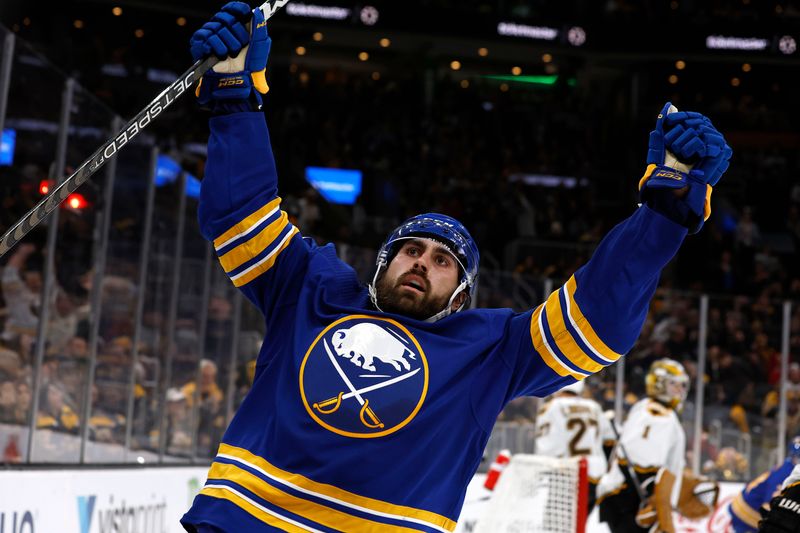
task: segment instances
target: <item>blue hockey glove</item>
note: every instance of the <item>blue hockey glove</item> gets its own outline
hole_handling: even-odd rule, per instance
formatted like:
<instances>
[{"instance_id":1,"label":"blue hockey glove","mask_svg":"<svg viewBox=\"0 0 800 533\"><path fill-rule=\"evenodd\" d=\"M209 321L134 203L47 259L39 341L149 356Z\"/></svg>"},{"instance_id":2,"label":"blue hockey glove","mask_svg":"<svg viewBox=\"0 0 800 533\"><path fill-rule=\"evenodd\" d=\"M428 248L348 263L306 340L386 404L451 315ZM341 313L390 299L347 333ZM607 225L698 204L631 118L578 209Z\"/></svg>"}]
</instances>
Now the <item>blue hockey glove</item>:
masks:
<instances>
[{"instance_id":1,"label":"blue hockey glove","mask_svg":"<svg viewBox=\"0 0 800 533\"><path fill-rule=\"evenodd\" d=\"M202 77L196 89L196 95L200 104L204 106L222 101L249 100L261 106L261 96L269 91L265 76L265 68L271 45L271 40L267 32L266 21L260 8L251 13L250 7L242 2L229 2L208 22L193 34L190 40L191 53L195 61L205 58L212 54L216 55L221 61Z\"/></svg>"},{"instance_id":2,"label":"blue hockey glove","mask_svg":"<svg viewBox=\"0 0 800 533\"><path fill-rule=\"evenodd\" d=\"M666 114L665 123L669 131L665 134L664 139L669 151L674 154L680 161L687 161L694 165L692 169L702 171L705 182L713 187L717 184L723 173L727 170L732 153L732 149L727 145L723 136L704 115L694 112L674 112Z\"/></svg>"},{"instance_id":3,"label":"blue hockey glove","mask_svg":"<svg viewBox=\"0 0 800 533\"><path fill-rule=\"evenodd\" d=\"M732 152L722 136L714 127L709 119L701 114L692 112L679 112L668 102L658 116L655 129L650 134L646 171L639 184L640 199L661 213L684 225L693 233L698 232L711 213L710 199L713 188L727 169ZM670 190L682 189L686 187L688 191L682 201L668 194Z\"/></svg>"}]
</instances>

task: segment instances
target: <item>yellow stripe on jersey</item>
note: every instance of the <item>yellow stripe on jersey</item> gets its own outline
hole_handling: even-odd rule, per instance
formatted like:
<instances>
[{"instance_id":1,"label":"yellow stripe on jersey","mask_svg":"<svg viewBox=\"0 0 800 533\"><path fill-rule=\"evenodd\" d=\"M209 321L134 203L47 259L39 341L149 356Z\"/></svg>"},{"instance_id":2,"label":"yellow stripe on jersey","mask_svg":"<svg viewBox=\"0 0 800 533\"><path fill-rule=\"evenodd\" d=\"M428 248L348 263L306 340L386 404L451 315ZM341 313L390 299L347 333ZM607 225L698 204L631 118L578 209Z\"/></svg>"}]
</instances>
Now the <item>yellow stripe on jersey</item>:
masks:
<instances>
[{"instance_id":1,"label":"yellow stripe on jersey","mask_svg":"<svg viewBox=\"0 0 800 533\"><path fill-rule=\"evenodd\" d=\"M748 493L754 488L763 482L769 476L770 472L764 472L751 481L746 487L746 492Z\"/></svg>"},{"instance_id":2,"label":"yellow stripe on jersey","mask_svg":"<svg viewBox=\"0 0 800 533\"><path fill-rule=\"evenodd\" d=\"M606 499L616 495L628 488L627 482L622 484L622 485L611 491L607 493L597 497L596 500L595 505L598 506Z\"/></svg>"},{"instance_id":3,"label":"yellow stripe on jersey","mask_svg":"<svg viewBox=\"0 0 800 533\"><path fill-rule=\"evenodd\" d=\"M541 312L545 309L543 303L532 313L530 331L531 337L534 348L545 363L555 372L562 377L571 376L577 380L581 380L588 376L584 374L578 374L561 362L551 350L542 332Z\"/></svg>"},{"instance_id":4,"label":"yellow stripe on jersey","mask_svg":"<svg viewBox=\"0 0 800 533\"><path fill-rule=\"evenodd\" d=\"M277 209L281 202L281 198L277 197L227 230L221 235L214 239L214 247L219 250L233 240L242 236L246 235L248 231L257 226L259 222L269 217L273 211Z\"/></svg>"},{"instance_id":5,"label":"yellow stripe on jersey","mask_svg":"<svg viewBox=\"0 0 800 533\"><path fill-rule=\"evenodd\" d=\"M306 533L310 530L306 527L300 527L298 522L292 521L288 521L289 519L271 511L253 501L237 491L229 487L221 485L215 486L205 486L201 491L200 494L211 497L227 500L241 508L259 520L269 525L291 533Z\"/></svg>"},{"instance_id":6,"label":"yellow stripe on jersey","mask_svg":"<svg viewBox=\"0 0 800 533\"><path fill-rule=\"evenodd\" d=\"M230 277L236 287L243 286L271 268L274 264L278 256L290 243L292 238L300 232L296 227L292 228L274 250L273 250L260 261L239 273Z\"/></svg>"},{"instance_id":7,"label":"yellow stripe on jersey","mask_svg":"<svg viewBox=\"0 0 800 533\"><path fill-rule=\"evenodd\" d=\"M760 513L748 505L743 499L741 493L738 493L731 502L731 511L741 520L754 529L758 529L758 524L761 519Z\"/></svg>"},{"instance_id":8,"label":"yellow stripe on jersey","mask_svg":"<svg viewBox=\"0 0 800 533\"><path fill-rule=\"evenodd\" d=\"M219 260L224 270L229 273L251 259L257 256L273 243L288 224L288 217L287 213L282 211L280 217L270 224L257 234L219 257Z\"/></svg>"},{"instance_id":9,"label":"yellow stripe on jersey","mask_svg":"<svg viewBox=\"0 0 800 533\"><path fill-rule=\"evenodd\" d=\"M587 356L569 332L564 322L561 304L559 298L559 291L557 290L550 295L545 304L545 310L550 333L559 349L574 365L583 370L590 373L597 373L605 367L599 364Z\"/></svg>"},{"instance_id":10,"label":"yellow stripe on jersey","mask_svg":"<svg viewBox=\"0 0 800 533\"><path fill-rule=\"evenodd\" d=\"M366 513L371 513L389 518L414 522L443 531L453 532L457 523L444 516L425 510L395 504L355 494L331 485L316 482L301 475L285 471L271 464L263 458L253 454L247 450L222 443L219 448L218 456L240 462L298 491L308 493L319 498L332 501L344 507L350 507Z\"/></svg>"},{"instance_id":11,"label":"yellow stripe on jersey","mask_svg":"<svg viewBox=\"0 0 800 533\"><path fill-rule=\"evenodd\" d=\"M567 315L583 341L588 347L594 351L597 356L608 361L609 363L617 361L622 355L617 353L606 345L595 332L588 320L583 314L574 297L577 287L577 283L573 274L569 279L565 285L566 298L568 309Z\"/></svg>"},{"instance_id":12,"label":"yellow stripe on jersey","mask_svg":"<svg viewBox=\"0 0 800 533\"><path fill-rule=\"evenodd\" d=\"M234 465L214 462L208 474L209 479L223 479L234 482L272 504L296 515L310 520L324 526L343 531L377 531L389 533L413 533L419 530L374 521L350 515L314 502L300 498L285 492L271 485L253 474Z\"/></svg>"},{"instance_id":13,"label":"yellow stripe on jersey","mask_svg":"<svg viewBox=\"0 0 800 533\"><path fill-rule=\"evenodd\" d=\"M654 474L658 472L662 467L656 466L651 466L645 467L643 466L633 465L633 469L638 473L643 474ZM618 459L618 464L622 467L627 467L628 463L625 459Z\"/></svg>"}]
</instances>

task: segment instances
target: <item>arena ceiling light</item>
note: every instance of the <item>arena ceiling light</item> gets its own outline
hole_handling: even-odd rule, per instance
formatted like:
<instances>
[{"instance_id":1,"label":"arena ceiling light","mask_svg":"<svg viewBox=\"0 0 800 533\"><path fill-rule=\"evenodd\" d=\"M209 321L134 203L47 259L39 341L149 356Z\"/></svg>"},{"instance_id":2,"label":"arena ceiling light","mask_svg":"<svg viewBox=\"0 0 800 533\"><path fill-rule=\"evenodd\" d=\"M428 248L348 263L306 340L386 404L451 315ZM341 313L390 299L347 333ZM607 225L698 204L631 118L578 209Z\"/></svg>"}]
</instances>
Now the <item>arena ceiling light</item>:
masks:
<instances>
[{"instance_id":1,"label":"arena ceiling light","mask_svg":"<svg viewBox=\"0 0 800 533\"><path fill-rule=\"evenodd\" d=\"M290 3L285 6L285 11L288 15L297 17L312 18L331 20L343 20L348 18L351 14L351 9L345 7L335 6L324 6L312 4L298 3Z\"/></svg>"},{"instance_id":2,"label":"arena ceiling light","mask_svg":"<svg viewBox=\"0 0 800 533\"><path fill-rule=\"evenodd\" d=\"M797 48L797 43L794 37L788 35L784 35L779 39L778 43L778 47L779 51L785 55L790 55L796 52Z\"/></svg>"},{"instance_id":3,"label":"arena ceiling light","mask_svg":"<svg viewBox=\"0 0 800 533\"><path fill-rule=\"evenodd\" d=\"M359 17L361 21L364 25L370 26L375 25L378 21L379 17L379 13L378 9L373 6L367 5L362 8L360 12Z\"/></svg>"},{"instance_id":4,"label":"arena ceiling light","mask_svg":"<svg viewBox=\"0 0 800 533\"><path fill-rule=\"evenodd\" d=\"M509 176L508 181L513 183L518 182L533 186L538 186L556 188L570 188L583 187L588 185L588 179L579 177L555 175L528 173L516 173Z\"/></svg>"},{"instance_id":5,"label":"arena ceiling light","mask_svg":"<svg viewBox=\"0 0 800 533\"><path fill-rule=\"evenodd\" d=\"M533 26L509 22L499 22L497 28L497 33L502 36L518 37L539 40L545 40L550 41L555 40L558 36L559 30L555 28L543 26Z\"/></svg>"},{"instance_id":6,"label":"arena ceiling light","mask_svg":"<svg viewBox=\"0 0 800 533\"><path fill-rule=\"evenodd\" d=\"M766 50L770 43L768 39L753 37L742 37L715 35L710 35L706 37L706 48L711 49L736 50L746 50L751 51Z\"/></svg>"},{"instance_id":7,"label":"arena ceiling light","mask_svg":"<svg viewBox=\"0 0 800 533\"><path fill-rule=\"evenodd\" d=\"M554 86L559 80L559 75L486 75L482 78L500 81L510 81L518 83L543 86ZM569 78L565 81L568 86L573 87L577 85L577 80L574 78ZM508 90L507 84L503 83L500 88L504 92Z\"/></svg>"},{"instance_id":8,"label":"arena ceiling light","mask_svg":"<svg viewBox=\"0 0 800 533\"><path fill-rule=\"evenodd\" d=\"M569 29L567 33L567 42L573 46L577 47L581 46L586 43L587 37L586 31L582 27L578 26L574 26Z\"/></svg>"},{"instance_id":9,"label":"arena ceiling light","mask_svg":"<svg viewBox=\"0 0 800 533\"><path fill-rule=\"evenodd\" d=\"M530 84L550 86L554 85L558 79L558 75L492 75L484 76L484 78L502 81L511 81Z\"/></svg>"}]
</instances>

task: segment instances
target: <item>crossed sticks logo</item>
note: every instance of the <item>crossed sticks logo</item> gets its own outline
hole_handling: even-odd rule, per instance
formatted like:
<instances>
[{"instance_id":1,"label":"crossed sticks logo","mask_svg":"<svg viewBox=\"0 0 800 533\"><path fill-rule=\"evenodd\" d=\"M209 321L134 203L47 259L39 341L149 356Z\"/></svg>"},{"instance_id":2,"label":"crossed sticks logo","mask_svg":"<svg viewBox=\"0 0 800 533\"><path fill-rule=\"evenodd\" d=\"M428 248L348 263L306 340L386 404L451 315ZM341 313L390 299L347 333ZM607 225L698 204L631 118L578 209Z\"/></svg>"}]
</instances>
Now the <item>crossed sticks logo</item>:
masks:
<instances>
[{"instance_id":1,"label":"crossed sticks logo","mask_svg":"<svg viewBox=\"0 0 800 533\"><path fill-rule=\"evenodd\" d=\"M333 322L319 334L307 351L301 365L299 378L302 400L309 415L321 426L337 434L357 438L375 438L393 433L409 423L419 411L425 399L428 385L428 364L423 350L412 334L403 326L394 320L363 315L351 315Z\"/></svg>"}]
</instances>

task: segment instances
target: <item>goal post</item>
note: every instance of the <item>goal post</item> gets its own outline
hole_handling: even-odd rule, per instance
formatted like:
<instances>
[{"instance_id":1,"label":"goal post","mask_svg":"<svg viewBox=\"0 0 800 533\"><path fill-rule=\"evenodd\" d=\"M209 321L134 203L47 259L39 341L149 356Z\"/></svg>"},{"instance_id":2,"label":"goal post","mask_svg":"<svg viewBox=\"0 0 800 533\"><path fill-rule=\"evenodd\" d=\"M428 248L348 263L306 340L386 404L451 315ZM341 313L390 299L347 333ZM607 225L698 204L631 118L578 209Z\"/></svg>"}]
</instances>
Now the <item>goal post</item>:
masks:
<instances>
[{"instance_id":1,"label":"goal post","mask_svg":"<svg viewBox=\"0 0 800 533\"><path fill-rule=\"evenodd\" d=\"M561 459L537 455L517 454L512 457L510 462L501 475L484 513L476 524L475 533L585 533L588 499L587 462L585 458L575 458Z\"/></svg>"}]
</instances>

